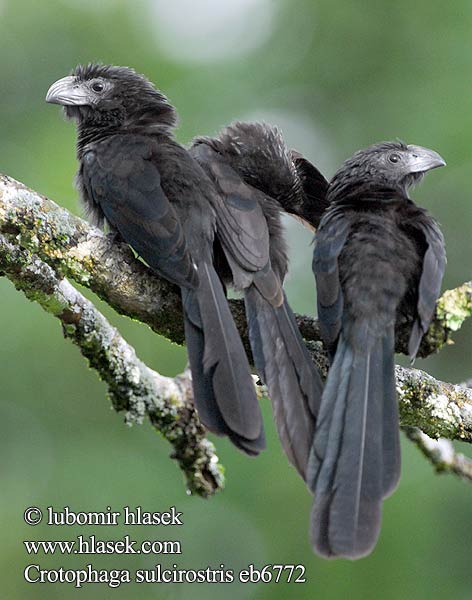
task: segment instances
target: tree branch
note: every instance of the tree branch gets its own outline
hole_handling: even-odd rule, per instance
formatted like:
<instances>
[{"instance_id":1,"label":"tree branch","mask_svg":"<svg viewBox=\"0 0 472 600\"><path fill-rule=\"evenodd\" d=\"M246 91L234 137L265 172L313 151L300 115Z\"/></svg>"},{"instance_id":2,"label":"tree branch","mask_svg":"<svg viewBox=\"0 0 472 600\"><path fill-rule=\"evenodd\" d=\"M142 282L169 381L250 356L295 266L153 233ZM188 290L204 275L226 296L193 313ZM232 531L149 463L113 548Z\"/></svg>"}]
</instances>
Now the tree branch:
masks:
<instances>
[{"instance_id":1,"label":"tree branch","mask_svg":"<svg viewBox=\"0 0 472 600\"><path fill-rule=\"evenodd\" d=\"M439 381L423 371L396 366L397 395L399 399L400 419L401 425L418 427L430 437L464 441L472 443L472 389Z\"/></svg>"},{"instance_id":2,"label":"tree branch","mask_svg":"<svg viewBox=\"0 0 472 600\"><path fill-rule=\"evenodd\" d=\"M432 464L438 473L445 473L449 472L455 474L464 479L472 481L472 461L463 455L455 452L452 442L445 439L434 440L419 429L415 427L403 427L408 438L415 443L423 454Z\"/></svg>"},{"instance_id":3,"label":"tree branch","mask_svg":"<svg viewBox=\"0 0 472 600\"><path fill-rule=\"evenodd\" d=\"M107 383L113 404L117 410L126 410L127 422L141 421L146 413L153 424L174 445L174 454L185 474L189 488L196 493L206 496L221 487L223 480L212 445L204 439L203 429L193 409L188 375L173 379L161 377L137 359L134 351L88 300L73 288L65 277L89 288L119 312L147 324L157 333L179 344L184 341L180 296L177 288L154 275L147 266L137 259L126 244L121 243L13 179L0 175L0 270L32 300L38 301L44 309L61 319L66 336L75 342L92 366ZM417 425L431 436L472 441L472 391L435 380L421 371L396 367L402 425ZM472 281L445 292L438 302L435 318L421 346L420 355L425 356L440 349L472 313ZM325 371L327 365L316 320L306 316L297 316L298 324L316 363ZM238 328L248 348L247 329L242 301L232 300L231 307ZM397 333L397 351L407 352L407 332L401 328Z\"/></svg>"},{"instance_id":4,"label":"tree branch","mask_svg":"<svg viewBox=\"0 0 472 600\"><path fill-rule=\"evenodd\" d=\"M147 416L153 425L172 445L174 450L172 455L178 462L185 475L188 489L204 497L209 496L223 486L224 480L213 445L205 439L205 432L193 408L191 380L187 372L173 379L165 377L152 370L137 358L134 350L98 310L64 278L59 279L53 269L36 256L13 245L0 234L0 268L28 299L35 301L61 321L64 335L79 347L82 354L108 386L109 397L116 411L126 411L125 419L128 424L139 423Z\"/></svg>"}]
</instances>

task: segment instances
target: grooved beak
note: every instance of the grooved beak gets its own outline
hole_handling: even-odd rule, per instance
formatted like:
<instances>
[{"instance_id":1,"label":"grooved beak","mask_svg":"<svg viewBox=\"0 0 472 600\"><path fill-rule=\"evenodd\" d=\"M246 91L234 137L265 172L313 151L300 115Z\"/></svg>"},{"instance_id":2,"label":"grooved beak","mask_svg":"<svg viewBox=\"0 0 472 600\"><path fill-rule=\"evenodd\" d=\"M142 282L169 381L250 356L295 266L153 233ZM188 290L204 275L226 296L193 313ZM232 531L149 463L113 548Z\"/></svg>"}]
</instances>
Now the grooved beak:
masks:
<instances>
[{"instance_id":1,"label":"grooved beak","mask_svg":"<svg viewBox=\"0 0 472 600\"><path fill-rule=\"evenodd\" d=\"M90 100L86 91L83 86L79 84L73 76L66 76L52 84L49 89L46 96L45 101L49 103L53 103L65 106L72 106L85 105L89 104Z\"/></svg>"},{"instance_id":2,"label":"grooved beak","mask_svg":"<svg viewBox=\"0 0 472 600\"><path fill-rule=\"evenodd\" d=\"M410 153L409 166L410 173L417 173L424 172L447 165L445 161L438 153L433 150L419 146L413 145L408 145L407 147Z\"/></svg>"}]
</instances>

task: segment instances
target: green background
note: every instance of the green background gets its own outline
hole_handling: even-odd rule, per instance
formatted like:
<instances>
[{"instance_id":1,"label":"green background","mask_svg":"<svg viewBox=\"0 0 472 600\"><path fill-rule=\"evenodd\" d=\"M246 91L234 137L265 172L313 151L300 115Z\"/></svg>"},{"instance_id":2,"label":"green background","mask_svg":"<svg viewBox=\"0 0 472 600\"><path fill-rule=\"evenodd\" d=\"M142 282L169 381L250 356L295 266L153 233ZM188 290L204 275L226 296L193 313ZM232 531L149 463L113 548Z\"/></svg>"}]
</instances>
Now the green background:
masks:
<instances>
[{"instance_id":1,"label":"green background","mask_svg":"<svg viewBox=\"0 0 472 600\"><path fill-rule=\"evenodd\" d=\"M128 429L110 407L105 388L74 346L63 339L58 322L20 295L7 280L1 280L0 407L0 597L5 598L221 598L384 598L471 598L472 581L472 487L450 476L438 476L410 443L403 443L403 476L398 490L385 504L381 536L373 555L360 561L323 561L312 554L306 535L311 498L279 449L267 400L263 401L269 449L255 461L236 452L225 440L214 439L227 474L226 491L207 501L186 495L179 469L169 458L170 447L147 424ZM444 287L453 287L470 278L472 216L470 186L472 127L472 4L464 0L446 4L422 0L411 2L280 0L170 0L125 2L98 0L0 0L0 169L79 214L72 181L76 168L74 126L63 121L57 108L43 103L47 87L78 63L93 60L129 65L146 74L168 95L180 113L179 140L187 144L195 134L212 134L233 119L264 119L281 127L288 141L331 176L339 163L356 149L379 140L399 138L436 149L445 157L449 167L430 174L413 196L440 220L445 234L449 260ZM102 585L89 585L78 591L70 585L25 584L21 572L31 562L46 568L77 568L91 561L96 568L152 568L156 562L173 563L183 567L227 566L236 570L248 564L303 563L308 571L306 584L125 585L113 591ZM139 505L154 512L175 505L185 514L183 528L113 528L27 527L21 518L25 508L32 505L90 511ZM181 539L182 557L126 557L26 556L22 539L72 539L81 532L114 539L129 533L137 539ZM186 352L151 333L148 328L119 316L98 303L150 367L173 376L184 368ZM294 309L312 314L314 309L310 235L288 220L292 268L286 287ZM438 377L457 382L471 377L472 326L470 322L454 337L457 343L419 365Z\"/></svg>"}]
</instances>

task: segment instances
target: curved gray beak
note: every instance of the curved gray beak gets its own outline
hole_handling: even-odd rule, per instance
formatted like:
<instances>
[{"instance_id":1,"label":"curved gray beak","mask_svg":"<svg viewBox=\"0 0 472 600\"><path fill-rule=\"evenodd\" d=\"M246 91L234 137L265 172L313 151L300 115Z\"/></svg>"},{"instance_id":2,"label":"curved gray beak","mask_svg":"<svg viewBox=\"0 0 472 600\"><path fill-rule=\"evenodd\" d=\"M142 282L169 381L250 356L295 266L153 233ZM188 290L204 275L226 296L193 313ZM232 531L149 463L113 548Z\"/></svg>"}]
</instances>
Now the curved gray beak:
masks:
<instances>
[{"instance_id":1,"label":"curved gray beak","mask_svg":"<svg viewBox=\"0 0 472 600\"><path fill-rule=\"evenodd\" d=\"M433 150L419 146L413 145L408 145L407 147L410 153L409 168L410 172L414 173L424 172L447 165L445 161L438 153Z\"/></svg>"},{"instance_id":2,"label":"curved gray beak","mask_svg":"<svg viewBox=\"0 0 472 600\"><path fill-rule=\"evenodd\" d=\"M46 96L45 101L49 103L53 103L65 106L70 106L87 105L90 100L84 86L80 85L73 76L66 76L52 84L49 89Z\"/></svg>"}]
</instances>

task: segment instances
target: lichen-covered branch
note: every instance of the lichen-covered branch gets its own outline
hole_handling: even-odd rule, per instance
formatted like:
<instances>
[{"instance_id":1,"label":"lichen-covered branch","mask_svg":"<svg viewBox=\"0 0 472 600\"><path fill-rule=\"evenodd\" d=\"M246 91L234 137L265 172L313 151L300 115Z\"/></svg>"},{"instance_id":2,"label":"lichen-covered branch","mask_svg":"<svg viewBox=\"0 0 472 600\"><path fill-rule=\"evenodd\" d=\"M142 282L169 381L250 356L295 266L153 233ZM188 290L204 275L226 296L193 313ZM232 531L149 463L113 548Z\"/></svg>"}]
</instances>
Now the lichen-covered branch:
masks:
<instances>
[{"instance_id":1,"label":"lichen-covered branch","mask_svg":"<svg viewBox=\"0 0 472 600\"><path fill-rule=\"evenodd\" d=\"M145 413L174 446L176 456L186 474L189 488L202 495L208 495L222 484L211 445L203 439L203 431L193 410L189 380L186 376L175 380L160 377L138 360L134 352L96 309L69 284L66 277L89 288L119 312L147 324L156 332L177 343L184 340L179 292L175 287L157 277L135 257L126 244L118 242L56 204L9 177L0 175L0 268L30 299L38 301L45 309L61 319L66 336L74 341L108 385L114 406L119 410L126 410L129 421L140 421ZM418 426L430 436L472 441L472 390L437 381L422 371L397 367L397 384L402 425ZM435 317L420 349L420 355L425 356L440 349L472 313L472 281L445 292L438 302ZM297 321L314 359L323 370L326 366L326 358L322 348L317 322L309 317L298 316ZM231 306L238 328L247 347L247 332L242 301L232 300ZM397 351L406 352L408 341L406 331L397 331Z\"/></svg>"},{"instance_id":2,"label":"lichen-covered branch","mask_svg":"<svg viewBox=\"0 0 472 600\"><path fill-rule=\"evenodd\" d=\"M438 473L453 473L464 479L472 481L472 460L461 454L456 452L451 441L442 438L437 440L432 439L418 428L414 427L405 427L404 430L408 438L415 443L423 454L433 465Z\"/></svg>"},{"instance_id":3,"label":"lichen-covered branch","mask_svg":"<svg viewBox=\"0 0 472 600\"><path fill-rule=\"evenodd\" d=\"M98 310L64 278L60 279L52 268L34 254L19 248L0 235L0 270L31 300L35 301L61 321L65 337L73 341L107 385L112 404L117 411L126 411L126 421L130 423L141 422L147 416L153 425L173 446L173 456L178 462L185 475L188 489L204 497L209 496L223 486L223 475L212 444L205 439L205 431L198 419L192 401L191 379L187 373L175 378L165 377L152 370L137 358L134 350Z\"/></svg>"},{"instance_id":4,"label":"lichen-covered branch","mask_svg":"<svg viewBox=\"0 0 472 600\"><path fill-rule=\"evenodd\" d=\"M399 399L400 421L403 426L413 426L418 427L430 437L437 439L442 438L472 442L472 389L439 381L423 371L396 366L397 395Z\"/></svg>"}]
</instances>

